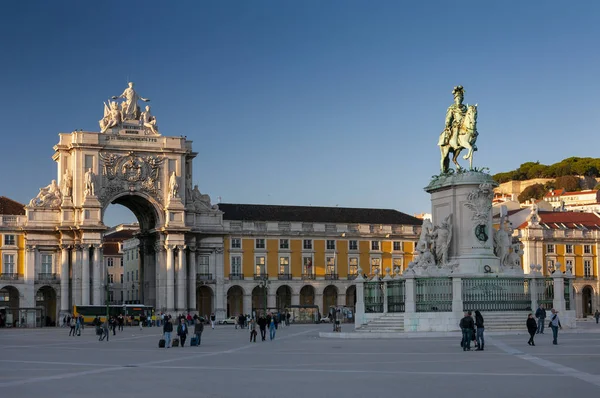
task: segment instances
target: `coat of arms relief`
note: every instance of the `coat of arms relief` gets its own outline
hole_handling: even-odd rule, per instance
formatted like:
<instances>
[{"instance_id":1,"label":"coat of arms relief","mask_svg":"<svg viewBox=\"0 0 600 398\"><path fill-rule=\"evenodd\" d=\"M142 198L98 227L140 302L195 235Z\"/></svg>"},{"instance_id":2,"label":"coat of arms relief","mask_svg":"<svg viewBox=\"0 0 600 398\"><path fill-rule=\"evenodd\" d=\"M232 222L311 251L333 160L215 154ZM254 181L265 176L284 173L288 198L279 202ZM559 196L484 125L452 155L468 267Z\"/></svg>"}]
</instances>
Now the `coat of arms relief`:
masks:
<instances>
[{"instance_id":1,"label":"coat of arms relief","mask_svg":"<svg viewBox=\"0 0 600 398\"><path fill-rule=\"evenodd\" d=\"M144 192L150 195L160 203L163 201L159 182L160 178L160 167L166 158L163 157L150 155L142 156L131 151L126 155L104 152L99 154L102 164L102 191L100 195L100 200L104 205L117 194L125 191L132 192Z\"/></svg>"}]
</instances>

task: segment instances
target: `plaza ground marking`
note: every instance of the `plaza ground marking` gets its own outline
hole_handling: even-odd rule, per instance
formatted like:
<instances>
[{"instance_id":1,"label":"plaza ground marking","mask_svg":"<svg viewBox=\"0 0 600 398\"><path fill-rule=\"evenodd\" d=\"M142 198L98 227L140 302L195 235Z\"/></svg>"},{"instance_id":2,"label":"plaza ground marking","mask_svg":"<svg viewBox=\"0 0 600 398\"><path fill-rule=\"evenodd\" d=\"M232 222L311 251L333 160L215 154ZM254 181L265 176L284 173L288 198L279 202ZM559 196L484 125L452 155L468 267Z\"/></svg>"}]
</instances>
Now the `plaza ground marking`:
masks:
<instances>
[{"instance_id":1,"label":"plaza ground marking","mask_svg":"<svg viewBox=\"0 0 600 398\"><path fill-rule=\"evenodd\" d=\"M517 357L540 366L554 371L565 376L573 377L595 385L600 387L600 376L591 374L553 362L525 353L502 342L495 339L486 338L494 345L500 349Z\"/></svg>"}]
</instances>

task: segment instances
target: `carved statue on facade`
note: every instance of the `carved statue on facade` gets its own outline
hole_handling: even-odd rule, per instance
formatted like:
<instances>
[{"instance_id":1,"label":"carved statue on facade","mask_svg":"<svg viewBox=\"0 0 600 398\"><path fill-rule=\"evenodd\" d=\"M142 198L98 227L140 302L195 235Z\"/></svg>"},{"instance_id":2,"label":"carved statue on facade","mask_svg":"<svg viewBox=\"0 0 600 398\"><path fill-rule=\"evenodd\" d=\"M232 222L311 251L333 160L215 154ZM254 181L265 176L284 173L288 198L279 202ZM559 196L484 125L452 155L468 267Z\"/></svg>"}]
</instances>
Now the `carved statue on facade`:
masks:
<instances>
[{"instance_id":1,"label":"carved statue on facade","mask_svg":"<svg viewBox=\"0 0 600 398\"><path fill-rule=\"evenodd\" d=\"M84 176L85 185L84 188L84 194L86 197L89 196L95 196L95 176L91 168L89 168L86 172Z\"/></svg>"},{"instance_id":2,"label":"carved statue on facade","mask_svg":"<svg viewBox=\"0 0 600 398\"><path fill-rule=\"evenodd\" d=\"M145 111L141 113L141 118L140 118L142 125L150 130L153 134L158 135L159 135L158 129L157 122L156 118L151 114L151 107L146 105L145 110Z\"/></svg>"},{"instance_id":3,"label":"carved statue on facade","mask_svg":"<svg viewBox=\"0 0 600 398\"><path fill-rule=\"evenodd\" d=\"M109 106L104 102L104 116L99 122L100 127L101 129L101 133L105 133L107 129L117 126L121 124L123 119L122 114L118 107L117 103L113 101L109 101Z\"/></svg>"},{"instance_id":4,"label":"carved statue on facade","mask_svg":"<svg viewBox=\"0 0 600 398\"><path fill-rule=\"evenodd\" d=\"M500 266L507 266L511 247L512 245L512 229L506 226L505 215L501 215L500 226L498 230L494 232L494 252L496 256L500 259Z\"/></svg>"},{"instance_id":5,"label":"carved statue on facade","mask_svg":"<svg viewBox=\"0 0 600 398\"><path fill-rule=\"evenodd\" d=\"M476 127L477 119L477 105L466 106L463 104L465 89L461 86L455 86L452 92L454 99L454 103L448 108L445 121L445 127L439 138L438 143L441 153L441 172L446 174L449 170L450 153L454 153L452 160L458 171L461 167L457 160L459 155L463 149L467 149L468 153L463 158L469 160L469 165L472 170L472 162L473 152L477 150L475 143L478 135Z\"/></svg>"},{"instance_id":6,"label":"carved statue on facade","mask_svg":"<svg viewBox=\"0 0 600 398\"><path fill-rule=\"evenodd\" d=\"M537 204L534 203L531 207L531 211L526 220L529 226L539 227L540 220L541 220L538 212L538 208Z\"/></svg>"},{"instance_id":7,"label":"carved statue on facade","mask_svg":"<svg viewBox=\"0 0 600 398\"><path fill-rule=\"evenodd\" d=\"M194 185L194 188L192 192L192 197L194 205L196 211L207 210L218 210L218 205L211 205L211 197L207 194L203 194L198 190L198 185Z\"/></svg>"},{"instance_id":8,"label":"carved statue on facade","mask_svg":"<svg viewBox=\"0 0 600 398\"><path fill-rule=\"evenodd\" d=\"M521 269L521 243L517 241L511 244L512 249L508 255L506 261L504 265L512 269Z\"/></svg>"},{"instance_id":9,"label":"carved statue on facade","mask_svg":"<svg viewBox=\"0 0 600 398\"><path fill-rule=\"evenodd\" d=\"M137 103L138 101L149 102L150 100L142 97L135 91L133 82L129 82L128 86L120 96L113 96L112 99L116 99L123 98L124 100L122 107L123 107L123 120L139 120L140 113L140 109Z\"/></svg>"},{"instance_id":10,"label":"carved statue on facade","mask_svg":"<svg viewBox=\"0 0 600 398\"><path fill-rule=\"evenodd\" d=\"M174 170L171 174L169 181L169 193L171 198L174 198L179 196L179 188L178 179Z\"/></svg>"},{"instance_id":11,"label":"carved statue on facade","mask_svg":"<svg viewBox=\"0 0 600 398\"><path fill-rule=\"evenodd\" d=\"M72 189L73 181L71 173L69 169L67 169L64 174L61 182L62 188L62 193L63 197L71 197L72 195Z\"/></svg>"},{"instance_id":12,"label":"carved statue on facade","mask_svg":"<svg viewBox=\"0 0 600 398\"><path fill-rule=\"evenodd\" d=\"M46 187L40 188L40 191L37 196L30 201L29 206L36 207L40 207L55 208L60 206L62 202L61 193L56 181L57 180L52 180L51 184Z\"/></svg>"},{"instance_id":13,"label":"carved statue on facade","mask_svg":"<svg viewBox=\"0 0 600 398\"><path fill-rule=\"evenodd\" d=\"M436 262L439 265L444 265L448 263L449 252L450 244L452 237L452 214L449 214L442 222L440 225L435 228L433 232L434 242L434 250Z\"/></svg>"}]
</instances>

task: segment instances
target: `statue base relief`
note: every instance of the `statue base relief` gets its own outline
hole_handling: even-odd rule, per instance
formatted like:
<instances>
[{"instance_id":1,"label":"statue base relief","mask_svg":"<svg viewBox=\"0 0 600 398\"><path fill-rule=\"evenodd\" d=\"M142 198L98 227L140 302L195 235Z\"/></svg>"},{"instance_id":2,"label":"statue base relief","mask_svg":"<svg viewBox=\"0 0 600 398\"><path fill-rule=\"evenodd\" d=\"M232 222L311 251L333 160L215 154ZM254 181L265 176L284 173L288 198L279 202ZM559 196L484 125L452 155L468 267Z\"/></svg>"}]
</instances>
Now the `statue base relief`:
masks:
<instances>
[{"instance_id":1,"label":"statue base relief","mask_svg":"<svg viewBox=\"0 0 600 398\"><path fill-rule=\"evenodd\" d=\"M497 273L501 272L500 261L494 253L494 235L492 223L492 210L493 188L498 185L489 174L475 171L465 171L456 173L442 174L434 178L424 190L431 194L432 214L432 222L436 226L452 214L452 237L449 250L449 263L455 263L459 265L453 270L453 275L479 275L492 272Z\"/></svg>"}]
</instances>

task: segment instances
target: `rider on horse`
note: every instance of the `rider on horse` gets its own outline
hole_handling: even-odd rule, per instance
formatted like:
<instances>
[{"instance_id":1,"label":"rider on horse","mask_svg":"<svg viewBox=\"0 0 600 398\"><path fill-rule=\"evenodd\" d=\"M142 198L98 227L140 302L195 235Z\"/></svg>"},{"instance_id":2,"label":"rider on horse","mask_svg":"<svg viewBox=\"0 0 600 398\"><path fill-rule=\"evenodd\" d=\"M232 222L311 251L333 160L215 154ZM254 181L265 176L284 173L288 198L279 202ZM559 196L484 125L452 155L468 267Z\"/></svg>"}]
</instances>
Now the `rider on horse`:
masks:
<instances>
[{"instance_id":1,"label":"rider on horse","mask_svg":"<svg viewBox=\"0 0 600 398\"><path fill-rule=\"evenodd\" d=\"M445 123L445 128L442 134L442 136L438 145L451 145L451 147L458 147L458 142L459 128L467 111L467 106L463 104L465 90L461 85L454 87L452 93L454 97L454 103L448 108Z\"/></svg>"}]
</instances>

